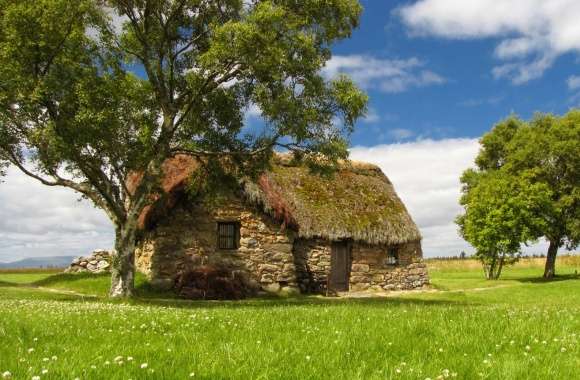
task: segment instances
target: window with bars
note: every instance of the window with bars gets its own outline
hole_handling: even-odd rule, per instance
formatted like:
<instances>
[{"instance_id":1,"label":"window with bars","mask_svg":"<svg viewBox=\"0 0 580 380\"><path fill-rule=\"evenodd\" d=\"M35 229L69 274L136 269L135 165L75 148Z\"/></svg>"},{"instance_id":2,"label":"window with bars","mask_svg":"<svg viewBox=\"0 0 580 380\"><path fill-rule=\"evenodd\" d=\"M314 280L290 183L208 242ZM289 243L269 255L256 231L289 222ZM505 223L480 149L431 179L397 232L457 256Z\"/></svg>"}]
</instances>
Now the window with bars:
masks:
<instances>
[{"instance_id":1,"label":"window with bars","mask_svg":"<svg viewBox=\"0 0 580 380\"><path fill-rule=\"evenodd\" d=\"M397 248L395 247L390 247L387 252L387 257L385 261L386 264L389 265L397 265L399 261L398 252Z\"/></svg>"},{"instance_id":2,"label":"window with bars","mask_svg":"<svg viewBox=\"0 0 580 380\"><path fill-rule=\"evenodd\" d=\"M219 249L231 250L239 248L240 233L239 222L218 222L218 230L217 243Z\"/></svg>"}]
</instances>

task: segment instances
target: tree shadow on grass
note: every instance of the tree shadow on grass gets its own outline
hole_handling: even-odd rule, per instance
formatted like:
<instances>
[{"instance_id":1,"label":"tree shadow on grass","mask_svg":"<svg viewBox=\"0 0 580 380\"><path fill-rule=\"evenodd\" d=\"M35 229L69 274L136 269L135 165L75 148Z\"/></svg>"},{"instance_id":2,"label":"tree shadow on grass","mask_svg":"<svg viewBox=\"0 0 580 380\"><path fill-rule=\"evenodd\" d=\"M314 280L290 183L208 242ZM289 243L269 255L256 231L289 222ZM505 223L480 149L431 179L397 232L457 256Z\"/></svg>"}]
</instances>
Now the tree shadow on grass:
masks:
<instances>
[{"instance_id":1,"label":"tree shadow on grass","mask_svg":"<svg viewBox=\"0 0 580 380\"><path fill-rule=\"evenodd\" d=\"M185 309L189 308L193 309L198 308L222 308L226 309L245 308L253 308L260 309L282 307L299 307L303 306L322 307L333 307L356 306L373 307L382 308L386 306L425 306L429 305L446 306L464 306L469 303L462 301L425 299L411 298L385 297L349 298L337 298L314 296L287 297L289 298L271 297L253 298L241 300L215 300L217 301L203 300L169 299L151 299L139 298L128 301L134 304L170 307Z\"/></svg>"},{"instance_id":2,"label":"tree shadow on grass","mask_svg":"<svg viewBox=\"0 0 580 380\"><path fill-rule=\"evenodd\" d=\"M541 277L531 277L517 278L516 281L523 283L530 283L537 284L548 283L552 283L573 280L580 280L580 274L565 274L563 275L556 275L554 278L548 279Z\"/></svg>"},{"instance_id":3,"label":"tree shadow on grass","mask_svg":"<svg viewBox=\"0 0 580 380\"><path fill-rule=\"evenodd\" d=\"M10 282L2 281L0 281L0 287L15 287L19 286L19 284Z\"/></svg>"},{"instance_id":4,"label":"tree shadow on grass","mask_svg":"<svg viewBox=\"0 0 580 380\"><path fill-rule=\"evenodd\" d=\"M101 278L110 278L110 274L106 273L101 274L85 273L59 273L49 277L33 282L29 285L38 286L49 287L50 285L75 282L86 280L91 280Z\"/></svg>"}]
</instances>

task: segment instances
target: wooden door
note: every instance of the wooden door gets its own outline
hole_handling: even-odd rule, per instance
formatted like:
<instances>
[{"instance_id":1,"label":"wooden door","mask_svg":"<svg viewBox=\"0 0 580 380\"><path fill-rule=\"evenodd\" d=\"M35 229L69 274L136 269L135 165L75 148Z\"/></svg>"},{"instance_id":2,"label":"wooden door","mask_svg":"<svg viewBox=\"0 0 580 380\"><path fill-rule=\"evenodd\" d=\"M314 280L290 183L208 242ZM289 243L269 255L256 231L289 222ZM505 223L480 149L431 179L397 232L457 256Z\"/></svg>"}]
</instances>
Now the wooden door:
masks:
<instances>
[{"instance_id":1,"label":"wooden door","mask_svg":"<svg viewBox=\"0 0 580 380\"><path fill-rule=\"evenodd\" d=\"M330 289L336 291L349 291L349 281L351 261L350 246L348 242L333 242L331 252L331 269L329 285Z\"/></svg>"}]
</instances>

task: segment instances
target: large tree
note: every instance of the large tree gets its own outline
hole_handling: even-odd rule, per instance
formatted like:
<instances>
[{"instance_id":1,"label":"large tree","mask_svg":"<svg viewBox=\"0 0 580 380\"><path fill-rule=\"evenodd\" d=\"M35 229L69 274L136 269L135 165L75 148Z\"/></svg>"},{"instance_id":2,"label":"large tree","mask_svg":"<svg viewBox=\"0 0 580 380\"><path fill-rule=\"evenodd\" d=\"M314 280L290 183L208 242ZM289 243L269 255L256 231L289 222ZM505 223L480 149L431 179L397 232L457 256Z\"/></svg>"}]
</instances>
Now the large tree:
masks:
<instances>
[{"instance_id":1,"label":"large tree","mask_svg":"<svg viewBox=\"0 0 580 380\"><path fill-rule=\"evenodd\" d=\"M330 166L347 156L347 139L357 118L365 113L367 98L348 77L340 76L331 80L321 76L320 70L330 58L330 44L347 37L358 23L361 7L357 0L110 0L0 0L0 161L12 165L46 185L71 187L107 213L115 228L117 254L112 267L111 296L129 296L133 294L134 272L134 253L138 231L138 216L159 190L163 162L174 155L186 154L206 159L225 156L244 167L266 163L277 146L300 153L301 157ZM254 132L244 124L244 111L250 107L259 109L264 120L262 128ZM140 180L135 190L126 187L130 173L140 173Z\"/></svg>"},{"instance_id":2,"label":"large tree","mask_svg":"<svg viewBox=\"0 0 580 380\"><path fill-rule=\"evenodd\" d=\"M574 110L561 117L551 115L537 114L529 123L512 116L496 125L491 131L483 136L480 142L482 147L476 159L477 169L463 179L473 181L474 176L483 176L495 172L501 172L511 177L513 181L542 185L550 190L550 207L538 207L534 218L530 218L528 224L531 230L537 231L537 238L543 237L549 241L544 277L551 278L555 275L555 263L558 250L564 246L569 249L575 248L580 240L580 111ZM542 219L541 228L532 228L538 225L538 218ZM463 189L468 191L474 186L468 186ZM527 242L523 238L521 243Z\"/></svg>"}]
</instances>

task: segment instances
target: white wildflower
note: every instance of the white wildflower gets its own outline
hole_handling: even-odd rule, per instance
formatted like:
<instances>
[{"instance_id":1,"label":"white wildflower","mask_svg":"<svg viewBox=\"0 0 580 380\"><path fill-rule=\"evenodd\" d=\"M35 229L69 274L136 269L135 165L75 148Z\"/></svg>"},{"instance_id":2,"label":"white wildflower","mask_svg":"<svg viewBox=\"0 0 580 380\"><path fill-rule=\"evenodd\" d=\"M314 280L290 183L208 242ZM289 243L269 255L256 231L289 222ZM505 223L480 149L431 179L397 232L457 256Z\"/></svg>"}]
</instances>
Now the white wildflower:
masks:
<instances>
[{"instance_id":1,"label":"white wildflower","mask_svg":"<svg viewBox=\"0 0 580 380\"><path fill-rule=\"evenodd\" d=\"M7 371L6 371L2 373L2 378L5 379L10 379L12 376L11 372Z\"/></svg>"},{"instance_id":2,"label":"white wildflower","mask_svg":"<svg viewBox=\"0 0 580 380\"><path fill-rule=\"evenodd\" d=\"M146 369L148 367L148 363L142 363L140 366L141 369Z\"/></svg>"},{"instance_id":3,"label":"white wildflower","mask_svg":"<svg viewBox=\"0 0 580 380\"><path fill-rule=\"evenodd\" d=\"M562 347L560 351L562 352L566 352L568 350L564 347Z\"/></svg>"}]
</instances>

